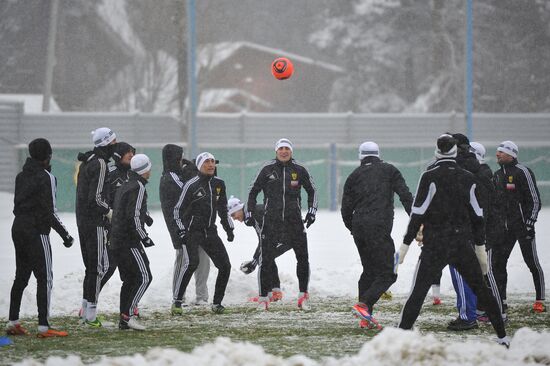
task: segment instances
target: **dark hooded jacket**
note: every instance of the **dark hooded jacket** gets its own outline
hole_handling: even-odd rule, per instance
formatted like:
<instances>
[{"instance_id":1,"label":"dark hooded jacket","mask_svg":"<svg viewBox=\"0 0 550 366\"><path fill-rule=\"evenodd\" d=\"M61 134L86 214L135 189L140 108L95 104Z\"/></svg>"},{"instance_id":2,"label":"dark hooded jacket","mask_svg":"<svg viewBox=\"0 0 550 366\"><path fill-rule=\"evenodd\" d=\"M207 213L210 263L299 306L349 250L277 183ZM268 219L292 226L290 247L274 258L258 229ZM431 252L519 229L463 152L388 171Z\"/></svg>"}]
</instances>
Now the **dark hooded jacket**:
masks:
<instances>
[{"instance_id":1,"label":"dark hooded jacket","mask_svg":"<svg viewBox=\"0 0 550 366\"><path fill-rule=\"evenodd\" d=\"M162 150L163 168L163 172L160 181L159 190L161 206L163 214L174 248L181 248L181 240L178 235L178 227L176 223L176 218L179 215L183 216L186 207L180 207L180 211L176 213L174 211L180 197L184 184L191 178L197 175L198 171L195 165L191 162L183 158L183 148L179 146L171 144L166 144Z\"/></svg>"},{"instance_id":2,"label":"dark hooded jacket","mask_svg":"<svg viewBox=\"0 0 550 366\"><path fill-rule=\"evenodd\" d=\"M118 142L115 146L113 156L114 164L110 165L109 163L108 186L108 203L110 207L113 207L114 200L116 191L121 185L129 179L129 174L130 166L121 163L121 159L123 158L125 154L131 151L135 154L135 150L130 144L123 142Z\"/></svg>"},{"instance_id":3,"label":"dark hooded jacket","mask_svg":"<svg viewBox=\"0 0 550 366\"><path fill-rule=\"evenodd\" d=\"M66 229L63 225L56 212L56 192L57 180L40 162L31 158L27 158L22 170L16 177L14 203L14 213L16 220L41 234L48 235L52 227L63 239L66 239L69 235Z\"/></svg>"},{"instance_id":4,"label":"dark hooded jacket","mask_svg":"<svg viewBox=\"0 0 550 366\"><path fill-rule=\"evenodd\" d=\"M107 165L112 151L112 146L96 147L93 151L89 151L85 153L79 153L78 159L81 163L79 170L77 179L76 202L76 211L77 225L104 225L106 221L106 215L111 208L108 202L108 189L106 184L108 175L108 169Z\"/></svg>"}]
</instances>

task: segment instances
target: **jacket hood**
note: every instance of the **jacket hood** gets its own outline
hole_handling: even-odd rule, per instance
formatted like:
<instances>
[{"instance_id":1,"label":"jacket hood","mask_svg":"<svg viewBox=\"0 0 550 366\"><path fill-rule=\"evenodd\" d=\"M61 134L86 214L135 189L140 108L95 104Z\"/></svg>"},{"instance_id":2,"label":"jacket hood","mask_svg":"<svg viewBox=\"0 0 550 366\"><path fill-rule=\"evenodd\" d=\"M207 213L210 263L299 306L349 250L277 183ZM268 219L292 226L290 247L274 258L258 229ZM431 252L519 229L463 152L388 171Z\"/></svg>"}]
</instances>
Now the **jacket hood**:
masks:
<instances>
[{"instance_id":1,"label":"jacket hood","mask_svg":"<svg viewBox=\"0 0 550 366\"><path fill-rule=\"evenodd\" d=\"M87 161L94 153L93 151L88 151L84 153L80 152L78 153L77 160L83 162Z\"/></svg>"},{"instance_id":2,"label":"jacket hood","mask_svg":"<svg viewBox=\"0 0 550 366\"><path fill-rule=\"evenodd\" d=\"M163 167L163 171L181 172L182 168L181 166L181 162L183 155L183 148L179 146L172 144L168 144L163 147L162 152Z\"/></svg>"},{"instance_id":3,"label":"jacket hood","mask_svg":"<svg viewBox=\"0 0 550 366\"><path fill-rule=\"evenodd\" d=\"M42 163L32 158L28 157L27 158L23 166L23 171L37 171L45 169L50 170L42 164Z\"/></svg>"}]
</instances>

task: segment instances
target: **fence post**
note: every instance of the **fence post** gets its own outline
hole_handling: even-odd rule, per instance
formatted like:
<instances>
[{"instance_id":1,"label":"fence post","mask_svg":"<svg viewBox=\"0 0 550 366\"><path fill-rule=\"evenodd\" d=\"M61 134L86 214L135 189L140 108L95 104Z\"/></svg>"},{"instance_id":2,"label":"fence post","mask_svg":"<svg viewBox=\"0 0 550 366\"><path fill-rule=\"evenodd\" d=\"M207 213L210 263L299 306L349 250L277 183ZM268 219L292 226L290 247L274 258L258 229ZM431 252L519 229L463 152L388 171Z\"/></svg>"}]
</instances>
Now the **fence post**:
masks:
<instances>
[{"instance_id":1,"label":"fence post","mask_svg":"<svg viewBox=\"0 0 550 366\"><path fill-rule=\"evenodd\" d=\"M337 191L337 150L336 143L331 143L329 150L329 170L330 198L330 202L329 207L330 211L336 211L338 206L337 197L338 196Z\"/></svg>"}]
</instances>

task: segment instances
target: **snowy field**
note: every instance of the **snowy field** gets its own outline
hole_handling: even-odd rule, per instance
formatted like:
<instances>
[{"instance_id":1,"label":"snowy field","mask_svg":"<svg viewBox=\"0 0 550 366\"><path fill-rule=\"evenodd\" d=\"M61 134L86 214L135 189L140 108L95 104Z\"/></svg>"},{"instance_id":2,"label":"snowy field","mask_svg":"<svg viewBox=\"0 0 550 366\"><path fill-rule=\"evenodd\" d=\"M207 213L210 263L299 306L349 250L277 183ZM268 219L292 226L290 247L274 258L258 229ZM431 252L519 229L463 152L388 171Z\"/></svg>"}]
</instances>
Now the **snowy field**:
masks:
<instances>
[{"instance_id":1,"label":"snowy field","mask_svg":"<svg viewBox=\"0 0 550 366\"><path fill-rule=\"evenodd\" d=\"M509 352L496 345L483 342L483 352L479 342L447 339L436 334L415 334L394 329L395 323L390 320L384 323L386 329L370 341L355 355L342 358L326 358L315 360L298 355L286 359L267 354L260 346L223 339L203 345L189 353L174 350L154 349L143 355L126 356L115 361L105 358L100 364L134 365L139 364L186 364L201 365L222 364L231 365L244 364L265 365L269 364L302 365L364 364L368 360L371 364L388 365L402 363L413 364L527 364L531 362L550 364L550 331L536 332L525 328L518 331L513 339ZM339 212L319 211L316 222L308 231L311 271L310 292L313 304L332 298L354 298L361 269L359 258L351 236L342 223ZM54 279L51 316L64 316L76 314L80 305L84 271L78 242L67 250L55 232L51 236L53 257ZM172 270L174 254L161 212L151 212L155 222L148 232L156 245L147 250L154 279L140 305L141 311L145 313L168 311L171 301ZM235 241L226 245L233 267L223 304L229 308L245 305L248 297L257 293L257 279L255 274L245 275L238 270L240 263L251 258L257 243L255 231L236 222ZM15 271L15 258L11 235L13 196L0 192L0 229L3 239L0 243L0 274L3 279L0 283L0 319L7 319L9 307L9 295ZM534 292L532 278L516 245L509 263L508 293L524 294ZM277 261L286 304L291 305L295 300L298 291L293 253L289 251ZM547 278L550 272L550 209L545 209L540 213L537 225L538 255ZM413 243L404 264L400 266L398 279L391 289L394 294L404 297L408 293L419 250ZM101 294L98 311L102 313L115 313L118 308L120 281L116 273ZM35 283L32 278L23 298L21 317L36 317ZM394 226L393 237L397 248L407 226L408 219L404 211L397 211ZM441 291L445 302L452 303L455 297L448 271L444 270ZM63 212L60 216L74 238L78 238L74 214ZM68 359L50 359L50 365L81 365L80 358L74 356ZM209 281L210 297L214 289L215 269L212 265ZM194 300L194 284L191 280L187 295L188 300ZM543 328L550 330L550 323ZM425 360L426 353L432 355Z\"/></svg>"}]
</instances>

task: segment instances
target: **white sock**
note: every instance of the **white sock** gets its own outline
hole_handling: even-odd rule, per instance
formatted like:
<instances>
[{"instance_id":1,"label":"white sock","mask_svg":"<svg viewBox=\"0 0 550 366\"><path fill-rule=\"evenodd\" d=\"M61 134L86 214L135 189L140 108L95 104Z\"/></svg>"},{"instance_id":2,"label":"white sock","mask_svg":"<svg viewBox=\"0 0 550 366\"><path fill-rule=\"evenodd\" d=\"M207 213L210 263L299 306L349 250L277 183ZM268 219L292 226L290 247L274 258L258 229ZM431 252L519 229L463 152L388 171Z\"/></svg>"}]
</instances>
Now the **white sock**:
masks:
<instances>
[{"instance_id":1,"label":"white sock","mask_svg":"<svg viewBox=\"0 0 550 366\"><path fill-rule=\"evenodd\" d=\"M432 285L432 293L433 297L438 297L439 299L440 295L440 285Z\"/></svg>"},{"instance_id":2,"label":"white sock","mask_svg":"<svg viewBox=\"0 0 550 366\"><path fill-rule=\"evenodd\" d=\"M10 327L14 327L19 324L20 324L20 323L19 319L15 320L9 320L8 325Z\"/></svg>"},{"instance_id":3,"label":"white sock","mask_svg":"<svg viewBox=\"0 0 550 366\"><path fill-rule=\"evenodd\" d=\"M89 321L93 321L96 319L97 313L97 304L91 303L88 302L86 310L86 320Z\"/></svg>"},{"instance_id":4,"label":"white sock","mask_svg":"<svg viewBox=\"0 0 550 366\"><path fill-rule=\"evenodd\" d=\"M279 288L274 288L273 287L272 292L281 292L281 289Z\"/></svg>"},{"instance_id":5,"label":"white sock","mask_svg":"<svg viewBox=\"0 0 550 366\"><path fill-rule=\"evenodd\" d=\"M38 327L38 331L39 333L43 333L47 331L48 331L49 327L48 326L40 325Z\"/></svg>"}]
</instances>

